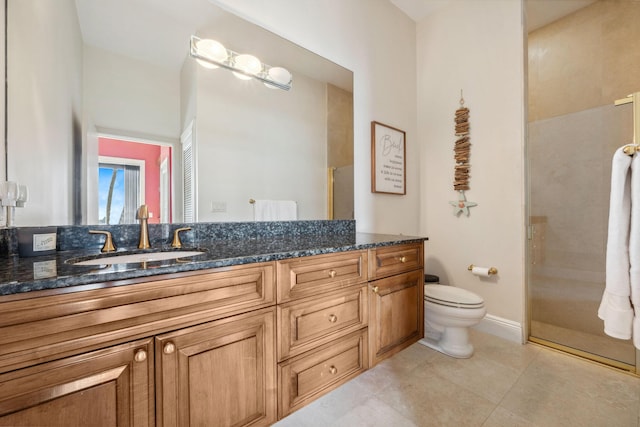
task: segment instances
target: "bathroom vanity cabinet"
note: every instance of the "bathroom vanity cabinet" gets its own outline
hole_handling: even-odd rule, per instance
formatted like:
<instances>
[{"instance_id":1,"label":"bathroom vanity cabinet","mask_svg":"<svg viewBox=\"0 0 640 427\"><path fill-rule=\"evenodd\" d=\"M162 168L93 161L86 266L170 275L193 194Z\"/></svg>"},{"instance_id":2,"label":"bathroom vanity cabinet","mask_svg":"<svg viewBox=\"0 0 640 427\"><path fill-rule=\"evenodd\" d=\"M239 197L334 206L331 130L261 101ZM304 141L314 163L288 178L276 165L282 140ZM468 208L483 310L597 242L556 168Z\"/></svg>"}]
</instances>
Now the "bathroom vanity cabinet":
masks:
<instances>
[{"instance_id":1,"label":"bathroom vanity cabinet","mask_svg":"<svg viewBox=\"0 0 640 427\"><path fill-rule=\"evenodd\" d=\"M287 259L24 293L0 297L0 425L182 426L193 425L269 425L354 377L382 359L420 339L422 331L422 249L422 242Z\"/></svg>"},{"instance_id":2,"label":"bathroom vanity cabinet","mask_svg":"<svg viewBox=\"0 0 640 427\"><path fill-rule=\"evenodd\" d=\"M0 360L0 425L174 426L191 425L267 425L276 421L275 336L275 266L270 262L127 281L89 285L89 289L70 293L50 291L26 293L2 298L0 304L0 341L2 350Z\"/></svg>"}]
</instances>

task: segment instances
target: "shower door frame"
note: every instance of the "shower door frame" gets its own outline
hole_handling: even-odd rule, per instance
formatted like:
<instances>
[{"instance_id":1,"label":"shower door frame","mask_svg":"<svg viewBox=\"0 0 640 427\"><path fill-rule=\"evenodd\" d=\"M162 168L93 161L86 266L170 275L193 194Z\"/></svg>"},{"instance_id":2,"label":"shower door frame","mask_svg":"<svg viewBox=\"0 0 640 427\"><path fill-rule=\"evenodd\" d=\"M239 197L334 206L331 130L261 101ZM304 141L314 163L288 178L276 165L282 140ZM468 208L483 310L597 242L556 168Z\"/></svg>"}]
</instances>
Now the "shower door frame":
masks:
<instances>
[{"instance_id":1,"label":"shower door frame","mask_svg":"<svg viewBox=\"0 0 640 427\"><path fill-rule=\"evenodd\" d=\"M531 342L539 344L623 370L636 375L640 375L640 350L635 348L635 366L603 356L578 349L541 338L532 336L531 332L532 318L532 303L531 292L533 268L530 262L532 258L533 247L531 243L533 239L533 226L531 220L531 167L528 159L525 163L526 172L527 204L527 216L526 220L527 228L527 246L525 251L526 257L525 269L527 285L527 301L526 305L527 317L527 340ZM614 101L616 106L624 105L629 103L633 103L633 135L632 144L637 145L640 143L640 92L635 92L622 99ZM528 130L529 124L527 120L526 158L530 159ZM634 149L634 155L640 155L640 150Z\"/></svg>"}]
</instances>

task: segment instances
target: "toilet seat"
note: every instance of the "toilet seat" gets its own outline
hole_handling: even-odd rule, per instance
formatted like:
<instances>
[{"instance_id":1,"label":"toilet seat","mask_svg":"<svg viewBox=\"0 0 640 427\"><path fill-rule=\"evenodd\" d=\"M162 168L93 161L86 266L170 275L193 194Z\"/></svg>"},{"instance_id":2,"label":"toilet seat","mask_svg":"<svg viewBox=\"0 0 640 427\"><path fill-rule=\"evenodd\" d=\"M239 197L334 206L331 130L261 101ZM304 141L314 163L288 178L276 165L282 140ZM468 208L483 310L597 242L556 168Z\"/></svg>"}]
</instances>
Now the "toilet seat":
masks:
<instances>
[{"instance_id":1,"label":"toilet seat","mask_svg":"<svg viewBox=\"0 0 640 427\"><path fill-rule=\"evenodd\" d=\"M424 300L431 303L444 306L465 309L472 309L484 307L484 302L481 297L467 290L451 286L433 284L424 286Z\"/></svg>"}]
</instances>

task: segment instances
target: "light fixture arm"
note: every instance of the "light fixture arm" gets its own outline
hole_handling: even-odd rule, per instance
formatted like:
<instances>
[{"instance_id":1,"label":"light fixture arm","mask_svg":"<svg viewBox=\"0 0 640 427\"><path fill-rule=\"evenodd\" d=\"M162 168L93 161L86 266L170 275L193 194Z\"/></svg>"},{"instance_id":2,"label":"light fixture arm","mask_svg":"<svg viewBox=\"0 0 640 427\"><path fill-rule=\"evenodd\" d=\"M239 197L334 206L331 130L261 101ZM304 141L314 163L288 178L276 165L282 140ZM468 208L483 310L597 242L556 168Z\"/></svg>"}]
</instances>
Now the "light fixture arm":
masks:
<instances>
[{"instance_id":1,"label":"light fixture arm","mask_svg":"<svg viewBox=\"0 0 640 427\"><path fill-rule=\"evenodd\" d=\"M221 67L236 73L241 74L286 91L290 90L292 86L292 82L291 78L288 83L281 83L273 80L268 77L269 71L272 67L262 62L262 68L260 72L256 74L253 74L234 66L235 62L235 59L239 54L227 48L227 59L223 61L218 61L203 55L198 52L197 44L201 39L196 36L192 35L190 39L190 56L196 59Z\"/></svg>"}]
</instances>

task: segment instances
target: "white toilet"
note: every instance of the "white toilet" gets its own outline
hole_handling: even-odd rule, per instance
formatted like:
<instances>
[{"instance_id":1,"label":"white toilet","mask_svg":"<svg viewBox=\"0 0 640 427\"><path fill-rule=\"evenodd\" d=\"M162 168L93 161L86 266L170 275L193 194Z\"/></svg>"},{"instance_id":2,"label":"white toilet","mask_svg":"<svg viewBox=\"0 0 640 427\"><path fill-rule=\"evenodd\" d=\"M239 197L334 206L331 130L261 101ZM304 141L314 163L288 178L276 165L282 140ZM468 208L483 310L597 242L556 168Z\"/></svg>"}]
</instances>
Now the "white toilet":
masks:
<instances>
[{"instance_id":1,"label":"white toilet","mask_svg":"<svg viewBox=\"0 0 640 427\"><path fill-rule=\"evenodd\" d=\"M450 286L435 284L425 284L424 289L424 303L425 337L420 343L450 356L458 358L468 358L472 356L474 350L472 345L469 341L468 328L477 324L486 316L486 310L483 298L467 290Z\"/></svg>"}]
</instances>

